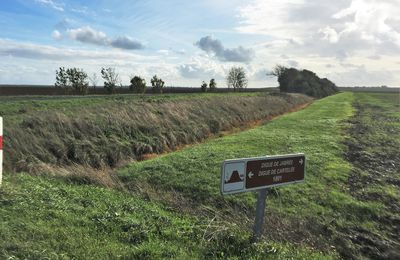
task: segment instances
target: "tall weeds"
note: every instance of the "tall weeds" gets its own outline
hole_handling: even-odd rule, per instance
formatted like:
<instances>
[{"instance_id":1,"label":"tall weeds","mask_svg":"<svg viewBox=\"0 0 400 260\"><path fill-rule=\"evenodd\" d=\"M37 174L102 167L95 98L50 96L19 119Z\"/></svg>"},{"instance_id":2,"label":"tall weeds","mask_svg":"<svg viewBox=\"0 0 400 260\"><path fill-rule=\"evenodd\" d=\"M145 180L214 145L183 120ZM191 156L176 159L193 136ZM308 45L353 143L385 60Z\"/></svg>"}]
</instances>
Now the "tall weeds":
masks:
<instances>
[{"instance_id":1,"label":"tall weeds","mask_svg":"<svg viewBox=\"0 0 400 260\"><path fill-rule=\"evenodd\" d=\"M258 120L268 118L285 112L311 100L308 96L297 94L261 94L257 96L237 96L233 95L205 97L200 96L195 98L174 100L124 100L81 108L70 108L62 110L36 111L21 115L21 119L7 125L4 132L5 169L12 171L34 171L36 166L43 163L53 165L58 167L78 165L96 168L113 167L125 160L139 160L149 154L174 150L183 145L201 141L211 135Z\"/></svg>"}]
</instances>

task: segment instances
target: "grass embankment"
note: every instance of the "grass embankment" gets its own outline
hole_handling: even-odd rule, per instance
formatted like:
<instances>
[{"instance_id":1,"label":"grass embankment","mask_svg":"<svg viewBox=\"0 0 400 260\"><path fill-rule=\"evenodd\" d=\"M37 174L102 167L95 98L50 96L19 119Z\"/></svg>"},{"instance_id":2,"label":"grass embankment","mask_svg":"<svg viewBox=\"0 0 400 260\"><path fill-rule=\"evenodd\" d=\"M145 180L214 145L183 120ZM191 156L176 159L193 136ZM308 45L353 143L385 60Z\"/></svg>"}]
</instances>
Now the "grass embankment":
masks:
<instances>
[{"instance_id":1,"label":"grass embankment","mask_svg":"<svg viewBox=\"0 0 400 260\"><path fill-rule=\"evenodd\" d=\"M35 171L42 163L57 166L64 166L74 164L99 168L106 166L114 167L122 161L133 159L142 159L144 155L173 150L182 145L201 141L210 136L258 120L262 120L285 112L312 100L304 95L293 94L241 93L243 94L231 94L204 94L144 96L130 95L107 97L87 97L36 99L19 100L19 98L1 101L0 106L0 113L4 118L4 149L7 155L5 162L6 169L17 171Z\"/></svg>"},{"instance_id":2,"label":"grass embankment","mask_svg":"<svg viewBox=\"0 0 400 260\"><path fill-rule=\"evenodd\" d=\"M0 256L6 258L16 256L23 258L56 257L95 258L115 257L148 258L166 257L183 258L203 257L280 258L326 258L331 256L362 257L365 252L352 241L354 235L348 231L360 228L382 234L378 225L385 225L381 220L391 212L382 201L355 197L350 180L356 167L345 160L346 146L343 142L354 137L351 133L352 122L347 120L354 112L351 102L361 100L359 96L348 92L317 101L304 110L280 117L260 127L237 134L216 139L147 161L138 162L120 171L119 178L125 185L121 191L100 188L93 185L80 185L65 182L65 179L46 177L32 177L25 175L7 175L0 193ZM223 197L219 194L220 166L223 159L288 153L303 152L307 155L307 168L306 181L302 184L281 187L270 192L267 200L265 238L260 244L251 244L249 240L255 200L253 192ZM392 109L397 105L389 105L390 115L397 119L400 115ZM398 128L398 122L391 122Z\"/></svg>"}]
</instances>

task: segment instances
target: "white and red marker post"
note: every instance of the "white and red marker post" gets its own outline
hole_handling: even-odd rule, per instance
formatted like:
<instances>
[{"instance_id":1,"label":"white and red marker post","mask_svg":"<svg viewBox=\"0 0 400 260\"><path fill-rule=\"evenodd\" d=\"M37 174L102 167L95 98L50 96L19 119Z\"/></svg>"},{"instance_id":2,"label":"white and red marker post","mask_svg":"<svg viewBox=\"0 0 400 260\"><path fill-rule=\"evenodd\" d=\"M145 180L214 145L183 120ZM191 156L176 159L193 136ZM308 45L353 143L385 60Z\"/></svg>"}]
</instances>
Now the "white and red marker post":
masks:
<instances>
[{"instance_id":1,"label":"white and red marker post","mask_svg":"<svg viewBox=\"0 0 400 260\"><path fill-rule=\"evenodd\" d=\"M3 156L3 119L4 118L0 117L0 186L2 182L2 172Z\"/></svg>"}]
</instances>

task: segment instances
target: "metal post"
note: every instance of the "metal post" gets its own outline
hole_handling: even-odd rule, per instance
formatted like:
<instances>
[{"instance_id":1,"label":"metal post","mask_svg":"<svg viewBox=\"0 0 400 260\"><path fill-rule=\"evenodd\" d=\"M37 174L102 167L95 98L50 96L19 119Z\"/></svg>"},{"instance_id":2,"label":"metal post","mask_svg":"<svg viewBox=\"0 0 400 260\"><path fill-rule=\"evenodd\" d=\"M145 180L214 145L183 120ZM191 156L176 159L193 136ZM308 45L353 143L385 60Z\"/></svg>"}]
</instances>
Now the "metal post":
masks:
<instances>
[{"instance_id":1,"label":"metal post","mask_svg":"<svg viewBox=\"0 0 400 260\"><path fill-rule=\"evenodd\" d=\"M256 205L256 216L253 231L253 235L252 242L258 242L258 241L261 236L263 232L263 228L264 216L266 201L267 189L261 189L259 192Z\"/></svg>"}]
</instances>

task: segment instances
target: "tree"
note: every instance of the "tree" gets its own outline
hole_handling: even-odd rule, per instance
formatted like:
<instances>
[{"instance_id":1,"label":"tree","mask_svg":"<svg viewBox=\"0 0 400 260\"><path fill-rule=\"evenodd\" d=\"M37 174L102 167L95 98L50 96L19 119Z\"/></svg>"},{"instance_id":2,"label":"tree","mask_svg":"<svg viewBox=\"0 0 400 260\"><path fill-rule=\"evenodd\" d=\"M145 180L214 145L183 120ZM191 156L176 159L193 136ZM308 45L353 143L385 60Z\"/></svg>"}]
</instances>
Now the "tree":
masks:
<instances>
[{"instance_id":1,"label":"tree","mask_svg":"<svg viewBox=\"0 0 400 260\"><path fill-rule=\"evenodd\" d=\"M154 93L161 93L163 92L163 88L165 84L165 83L162 79L157 77L157 75L154 75L152 79L151 80L152 89Z\"/></svg>"},{"instance_id":2,"label":"tree","mask_svg":"<svg viewBox=\"0 0 400 260\"><path fill-rule=\"evenodd\" d=\"M207 92L207 84L204 80L201 85L201 91L203 92Z\"/></svg>"},{"instance_id":3,"label":"tree","mask_svg":"<svg viewBox=\"0 0 400 260\"><path fill-rule=\"evenodd\" d=\"M268 75L272 75L278 77L279 86L280 92L291 92L302 93L310 96L319 98L334 94L338 92L338 89L334 83L329 80L325 78L321 79L314 72L307 70L298 70L294 68L287 68L278 64Z\"/></svg>"},{"instance_id":4,"label":"tree","mask_svg":"<svg viewBox=\"0 0 400 260\"><path fill-rule=\"evenodd\" d=\"M243 67L233 67L228 71L227 82L228 88L229 88L233 87L234 91L236 91L247 87L248 80L247 79L246 74Z\"/></svg>"},{"instance_id":5,"label":"tree","mask_svg":"<svg viewBox=\"0 0 400 260\"><path fill-rule=\"evenodd\" d=\"M87 93L87 89L89 85L88 81L88 77L86 73L81 69L75 68L71 68L67 69L66 73L68 76L68 80L70 85L72 89L76 90L78 93L83 94L83 95Z\"/></svg>"},{"instance_id":6,"label":"tree","mask_svg":"<svg viewBox=\"0 0 400 260\"><path fill-rule=\"evenodd\" d=\"M217 85L215 81L215 79L211 79L209 84L209 88L211 92L215 90Z\"/></svg>"},{"instance_id":7,"label":"tree","mask_svg":"<svg viewBox=\"0 0 400 260\"><path fill-rule=\"evenodd\" d=\"M68 93L70 90L74 90L81 94L86 94L89 83L88 82L88 77L86 73L81 69L75 68L71 68L65 69L64 67L60 67L56 72L56 78L55 87L60 88L64 88Z\"/></svg>"},{"instance_id":8,"label":"tree","mask_svg":"<svg viewBox=\"0 0 400 260\"><path fill-rule=\"evenodd\" d=\"M118 83L120 83L119 75L115 72L115 68L114 68L108 67L110 68L102 68L101 71L102 77L104 81L104 88L106 88L107 89L109 93L114 93Z\"/></svg>"},{"instance_id":9,"label":"tree","mask_svg":"<svg viewBox=\"0 0 400 260\"><path fill-rule=\"evenodd\" d=\"M97 85L99 79L98 78L97 74L95 73L94 72L90 78L89 76L89 79L92 85L93 89L95 89Z\"/></svg>"},{"instance_id":10,"label":"tree","mask_svg":"<svg viewBox=\"0 0 400 260\"><path fill-rule=\"evenodd\" d=\"M56 70L56 78L55 87L60 88L68 89L68 76L64 67L60 67L59 70Z\"/></svg>"},{"instance_id":11,"label":"tree","mask_svg":"<svg viewBox=\"0 0 400 260\"><path fill-rule=\"evenodd\" d=\"M267 73L267 76L275 76L279 78L288 68L287 68L284 66L280 65L276 65L270 73Z\"/></svg>"},{"instance_id":12,"label":"tree","mask_svg":"<svg viewBox=\"0 0 400 260\"><path fill-rule=\"evenodd\" d=\"M135 76L131 78L130 83L131 83L129 87L131 91L135 92L136 93L142 93L142 94L146 92L146 83L145 79L142 78L138 76Z\"/></svg>"}]
</instances>

